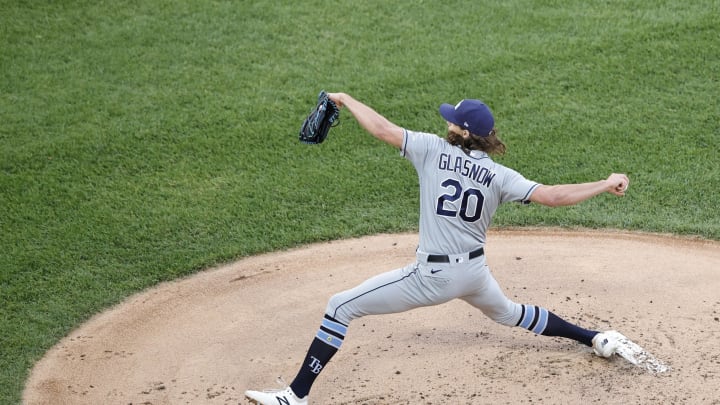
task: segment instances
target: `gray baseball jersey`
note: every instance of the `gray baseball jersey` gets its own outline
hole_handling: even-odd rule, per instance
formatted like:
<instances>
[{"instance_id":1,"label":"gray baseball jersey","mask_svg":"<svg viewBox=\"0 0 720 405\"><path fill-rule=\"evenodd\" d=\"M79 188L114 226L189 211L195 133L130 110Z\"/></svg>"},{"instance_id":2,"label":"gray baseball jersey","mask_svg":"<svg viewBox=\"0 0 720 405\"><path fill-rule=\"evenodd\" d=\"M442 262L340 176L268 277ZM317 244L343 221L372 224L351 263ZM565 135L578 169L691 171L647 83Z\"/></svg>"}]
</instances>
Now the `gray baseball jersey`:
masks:
<instances>
[{"instance_id":1,"label":"gray baseball jersey","mask_svg":"<svg viewBox=\"0 0 720 405\"><path fill-rule=\"evenodd\" d=\"M527 203L531 193L539 184L526 179L519 173L493 161L486 153L477 150L467 153L436 135L406 130L403 144L400 153L414 165L418 173L420 184L420 204L419 251L436 254L454 254L472 251L484 245L487 231L496 210L501 203L514 201Z\"/></svg>"}]
</instances>

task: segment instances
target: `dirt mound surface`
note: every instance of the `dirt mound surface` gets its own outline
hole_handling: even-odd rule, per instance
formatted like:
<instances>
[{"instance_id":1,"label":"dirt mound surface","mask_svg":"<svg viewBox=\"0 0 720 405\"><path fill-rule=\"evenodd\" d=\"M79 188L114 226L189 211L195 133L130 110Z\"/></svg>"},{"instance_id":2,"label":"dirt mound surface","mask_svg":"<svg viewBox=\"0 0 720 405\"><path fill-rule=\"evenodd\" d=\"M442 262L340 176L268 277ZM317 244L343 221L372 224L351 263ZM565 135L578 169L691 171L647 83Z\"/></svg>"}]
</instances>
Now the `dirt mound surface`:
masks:
<instances>
[{"instance_id":1,"label":"dirt mound surface","mask_svg":"<svg viewBox=\"0 0 720 405\"><path fill-rule=\"evenodd\" d=\"M720 249L720 243L665 236L629 233L522 229L490 231L486 248L488 265L508 296L520 303L540 305L571 321L592 329L617 329L671 367L668 372L653 375L617 357L607 360L593 356L591 349L566 339L537 336L520 328L508 328L494 323L461 300L393 315L364 317L351 323L344 345L319 377L311 393L312 404L441 404L597 403L612 404L685 403L720 404ZM413 261L417 235L397 234L338 241L251 257L140 293L80 326L49 351L34 367L23 395L24 404L245 404L243 390L273 388L279 375L292 380L319 325L329 297L370 277Z\"/></svg>"}]
</instances>

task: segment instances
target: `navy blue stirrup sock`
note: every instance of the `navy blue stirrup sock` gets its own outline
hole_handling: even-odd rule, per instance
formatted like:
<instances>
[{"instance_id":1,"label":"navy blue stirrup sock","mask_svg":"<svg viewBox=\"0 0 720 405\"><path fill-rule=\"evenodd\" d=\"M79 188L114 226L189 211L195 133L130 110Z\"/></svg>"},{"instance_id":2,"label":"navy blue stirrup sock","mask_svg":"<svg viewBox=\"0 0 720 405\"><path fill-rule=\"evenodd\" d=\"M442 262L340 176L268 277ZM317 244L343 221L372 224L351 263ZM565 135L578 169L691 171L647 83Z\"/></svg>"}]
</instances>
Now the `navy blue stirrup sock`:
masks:
<instances>
[{"instance_id":1,"label":"navy blue stirrup sock","mask_svg":"<svg viewBox=\"0 0 720 405\"><path fill-rule=\"evenodd\" d=\"M587 330L566 321L544 308L531 305L522 305L522 310L520 318L516 325L522 327L540 335L547 336L557 336L572 339L588 346L592 346L592 338L598 333L595 331Z\"/></svg>"},{"instance_id":2,"label":"navy blue stirrup sock","mask_svg":"<svg viewBox=\"0 0 720 405\"><path fill-rule=\"evenodd\" d=\"M587 346L592 346L592 339L598 332L582 328L576 325L572 324L549 312L548 323L542 335L549 336L557 336L575 340Z\"/></svg>"},{"instance_id":3,"label":"navy blue stirrup sock","mask_svg":"<svg viewBox=\"0 0 720 405\"><path fill-rule=\"evenodd\" d=\"M309 348L305 358L297 375L290 386L293 391L299 398L303 398L308 395L312 385L319 374L326 365L339 349L347 332L347 326L342 324L326 314L321 325Z\"/></svg>"}]
</instances>

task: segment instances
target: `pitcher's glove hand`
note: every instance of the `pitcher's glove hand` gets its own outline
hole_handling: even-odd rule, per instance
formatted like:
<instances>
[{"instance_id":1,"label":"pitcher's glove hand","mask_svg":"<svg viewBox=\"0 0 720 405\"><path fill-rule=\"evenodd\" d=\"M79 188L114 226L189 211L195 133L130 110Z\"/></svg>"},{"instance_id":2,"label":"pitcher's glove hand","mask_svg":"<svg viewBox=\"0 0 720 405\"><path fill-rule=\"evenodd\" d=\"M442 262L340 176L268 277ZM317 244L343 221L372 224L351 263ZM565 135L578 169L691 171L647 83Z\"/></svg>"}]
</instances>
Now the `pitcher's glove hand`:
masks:
<instances>
[{"instance_id":1,"label":"pitcher's glove hand","mask_svg":"<svg viewBox=\"0 0 720 405\"><path fill-rule=\"evenodd\" d=\"M325 140L331 127L339 121L339 109L335 103L328 97L327 93L323 89L318 96L318 100L316 105L307 117L303 123L299 133L299 140L304 143L311 144L320 144Z\"/></svg>"}]
</instances>

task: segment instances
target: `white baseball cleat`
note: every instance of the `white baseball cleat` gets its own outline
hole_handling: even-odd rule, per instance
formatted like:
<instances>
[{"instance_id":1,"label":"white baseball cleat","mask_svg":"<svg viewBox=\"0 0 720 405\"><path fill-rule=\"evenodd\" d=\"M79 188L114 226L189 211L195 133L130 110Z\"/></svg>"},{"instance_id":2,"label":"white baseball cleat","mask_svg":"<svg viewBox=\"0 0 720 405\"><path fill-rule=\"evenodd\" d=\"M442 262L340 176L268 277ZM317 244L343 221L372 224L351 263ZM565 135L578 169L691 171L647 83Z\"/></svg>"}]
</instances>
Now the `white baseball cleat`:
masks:
<instances>
[{"instance_id":1,"label":"white baseball cleat","mask_svg":"<svg viewBox=\"0 0 720 405\"><path fill-rule=\"evenodd\" d=\"M255 391L249 390L245 392L245 396L253 403L260 405L310 405L307 396L303 398L298 398L289 386L282 390Z\"/></svg>"},{"instance_id":2,"label":"white baseball cleat","mask_svg":"<svg viewBox=\"0 0 720 405\"><path fill-rule=\"evenodd\" d=\"M592 340L594 353L600 357L609 358L615 354L622 340L627 338L618 332L613 330L598 333Z\"/></svg>"}]
</instances>

